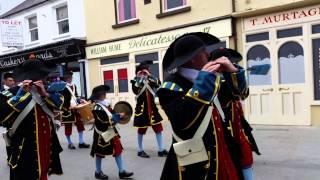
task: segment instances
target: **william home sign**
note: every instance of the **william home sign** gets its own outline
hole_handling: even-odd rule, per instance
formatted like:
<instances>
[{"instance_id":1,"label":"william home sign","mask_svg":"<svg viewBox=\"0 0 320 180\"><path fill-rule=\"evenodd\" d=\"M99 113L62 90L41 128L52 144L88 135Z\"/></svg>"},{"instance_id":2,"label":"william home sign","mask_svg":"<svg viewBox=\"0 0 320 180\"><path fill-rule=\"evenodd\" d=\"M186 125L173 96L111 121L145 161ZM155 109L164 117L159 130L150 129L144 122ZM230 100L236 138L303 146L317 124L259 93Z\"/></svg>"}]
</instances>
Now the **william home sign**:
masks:
<instances>
[{"instance_id":1,"label":"william home sign","mask_svg":"<svg viewBox=\"0 0 320 180\"><path fill-rule=\"evenodd\" d=\"M17 66L27 60L32 59L42 59L48 61L55 61L56 63L63 62L74 61L85 58L85 49L84 51L85 40L74 39L70 39L70 40L58 42L56 43L25 50L1 56L0 57L0 71L6 69L11 69Z\"/></svg>"}]
</instances>

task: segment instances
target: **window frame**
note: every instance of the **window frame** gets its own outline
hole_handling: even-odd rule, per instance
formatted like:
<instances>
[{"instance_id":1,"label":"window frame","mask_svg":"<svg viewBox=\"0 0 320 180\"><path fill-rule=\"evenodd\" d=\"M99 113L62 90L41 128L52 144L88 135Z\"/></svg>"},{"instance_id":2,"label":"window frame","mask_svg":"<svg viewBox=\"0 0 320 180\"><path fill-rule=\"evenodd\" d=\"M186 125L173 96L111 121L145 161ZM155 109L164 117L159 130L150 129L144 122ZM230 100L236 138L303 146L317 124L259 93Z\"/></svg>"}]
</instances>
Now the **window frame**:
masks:
<instances>
[{"instance_id":1,"label":"window frame","mask_svg":"<svg viewBox=\"0 0 320 180\"><path fill-rule=\"evenodd\" d=\"M37 15L32 16L28 17L27 16L28 26L29 40L30 42L34 42L39 41L39 31L38 20ZM30 28L30 21L32 18L36 18L36 27ZM32 39L32 31L35 31L36 29L37 35L37 39L33 40Z\"/></svg>"},{"instance_id":2,"label":"window frame","mask_svg":"<svg viewBox=\"0 0 320 180\"><path fill-rule=\"evenodd\" d=\"M185 4L181 6L175 7L176 8L165 9L165 3L168 4L168 0L160 0L162 4L161 8L161 12L164 13L165 13L169 12L174 11L185 8L188 6L187 0L181 0L186 2L185 3Z\"/></svg>"},{"instance_id":3,"label":"window frame","mask_svg":"<svg viewBox=\"0 0 320 180\"><path fill-rule=\"evenodd\" d=\"M55 17L57 27L58 29L57 28L57 33L58 35L62 35L70 33L70 28L69 17L69 13L68 6L67 4L63 4L63 5L56 7L55 8L55 13L56 17L55 15L56 19ZM65 6L67 10L67 17L62 19L58 19L58 9L64 8ZM59 24L62 22L63 22L66 21L68 22L68 32L59 33L61 32L59 30L60 28Z\"/></svg>"},{"instance_id":4,"label":"window frame","mask_svg":"<svg viewBox=\"0 0 320 180\"><path fill-rule=\"evenodd\" d=\"M131 16L131 19L123 20L125 21L120 21L120 18L119 11L120 13L119 8L119 1L121 0L114 0L114 3L115 7L114 5L116 17L116 24L122 24L127 23L132 21L137 20L137 11L136 4L136 0L134 0L135 6L135 16L133 19Z\"/></svg>"}]
</instances>

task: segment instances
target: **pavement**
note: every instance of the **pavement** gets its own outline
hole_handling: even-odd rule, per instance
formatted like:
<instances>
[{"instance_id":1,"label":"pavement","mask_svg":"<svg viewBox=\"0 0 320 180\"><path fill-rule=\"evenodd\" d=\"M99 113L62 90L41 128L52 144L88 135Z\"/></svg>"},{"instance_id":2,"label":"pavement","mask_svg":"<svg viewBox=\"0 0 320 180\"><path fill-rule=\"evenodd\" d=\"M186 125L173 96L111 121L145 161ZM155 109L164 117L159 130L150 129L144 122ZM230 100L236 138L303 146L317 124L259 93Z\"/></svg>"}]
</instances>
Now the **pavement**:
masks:
<instances>
[{"instance_id":1,"label":"pavement","mask_svg":"<svg viewBox=\"0 0 320 180\"><path fill-rule=\"evenodd\" d=\"M271 126L254 126L254 134L261 151L263 155L254 157L255 161L254 168L254 180L320 180L320 127ZM157 156L157 146L155 136L151 129L149 129L144 139L145 151L151 155L151 159L143 159L136 156L136 129L130 124L120 127L121 140L125 150L123 154L126 169L135 172L134 179L139 180L158 180L160 176L165 159ZM94 175L95 165L94 158L90 157L90 149L86 149L68 150L63 129L58 132L61 144L65 148L61 155L61 159L64 172L63 176L50 176L49 180L94 180ZM113 180L118 179L117 169L114 158L110 156L103 159L103 171L109 175L109 179ZM9 168L5 165L6 159L5 146L4 142L0 139L0 163L0 180L9 179ZM167 148L171 145L171 130L169 122L164 122L164 141ZM85 139L87 143L92 143L92 131L85 131ZM78 135L74 127L73 141L77 144ZM90 129L90 125L85 128Z\"/></svg>"}]
</instances>

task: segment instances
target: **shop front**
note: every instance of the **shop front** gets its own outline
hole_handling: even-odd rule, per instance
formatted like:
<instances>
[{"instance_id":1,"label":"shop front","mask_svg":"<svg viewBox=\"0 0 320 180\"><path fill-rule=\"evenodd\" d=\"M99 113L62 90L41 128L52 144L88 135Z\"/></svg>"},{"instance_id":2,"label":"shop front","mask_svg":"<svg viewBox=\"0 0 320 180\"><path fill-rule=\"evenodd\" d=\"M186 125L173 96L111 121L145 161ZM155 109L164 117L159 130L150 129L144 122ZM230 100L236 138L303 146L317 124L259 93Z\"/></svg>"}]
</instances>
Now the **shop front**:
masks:
<instances>
[{"instance_id":1,"label":"shop front","mask_svg":"<svg viewBox=\"0 0 320 180\"><path fill-rule=\"evenodd\" d=\"M77 85L79 94L84 97L87 97L86 90L86 70L85 51L84 47L86 42L85 40L75 39L70 39L68 40L62 41L46 45L13 53L0 56L0 77L5 72L12 71L18 66L24 62L31 59L42 59L46 61L51 61L58 64L58 68L57 73L63 74L66 70L70 70L74 72L73 81Z\"/></svg>"},{"instance_id":2,"label":"shop front","mask_svg":"<svg viewBox=\"0 0 320 180\"><path fill-rule=\"evenodd\" d=\"M244 63L247 68L251 69L248 73L248 81L250 85L250 95L246 103L246 112L250 122L256 124L281 125L304 125L319 124L320 106L320 83L319 79L320 67L320 4L315 6L307 7L253 17L248 17L243 20L242 32L244 55L245 59ZM262 72L254 69L257 67L264 67Z\"/></svg>"},{"instance_id":3,"label":"shop front","mask_svg":"<svg viewBox=\"0 0 320 180\"><path fill-rule=\"evenodd\" d=\"M111 42L90 44L87 46L86 51L89 67L89 75L90 89L100 84L106 84L112 87L107 97L111 99L113 104L118 101L124 100L134 104L134 95L132 91L130 81L135 77L135 69L138 64L144 61L153 61L153 65L151 67L153 74L159 77L162 82L166 74L162 68L162 60L167 49L171 42L181 35L192 32L206 32L214 35L220 38L222 42L216 46L229 46L232 33L232 20L229 18L225 18L217 21L177 28L173 30L159 32L147 35L143 35Z\"/></svg>"}]
</instances>

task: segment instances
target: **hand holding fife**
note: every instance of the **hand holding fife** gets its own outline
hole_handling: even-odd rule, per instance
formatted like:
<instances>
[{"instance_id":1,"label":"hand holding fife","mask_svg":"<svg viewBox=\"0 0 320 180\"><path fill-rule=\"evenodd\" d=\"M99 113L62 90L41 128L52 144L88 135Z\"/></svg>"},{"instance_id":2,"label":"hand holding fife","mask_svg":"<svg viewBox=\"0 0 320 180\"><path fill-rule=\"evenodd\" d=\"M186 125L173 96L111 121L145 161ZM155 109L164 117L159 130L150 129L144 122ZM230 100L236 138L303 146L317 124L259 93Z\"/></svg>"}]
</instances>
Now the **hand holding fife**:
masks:
<instances>
[{"instance_id":1,"label":"hand holding fife","mask_svg":"<svg viewBox=\"0 0 320 180\"><path fill-rule=\"evenodd\" d=\"M39 80L41 81L36 81L32 83L37 87L38 93L42 96L48 97L49 95L47 92L43 83L43 81Z\"/></svg>"},{"instance_id":2,"label":"hand holding fife","mask_svg":"<svg viewBox=\"0 0 320 180\"><path fill-rule=\"evenodd\" d=\"M25 92L29 92L33 83L32 84L32 80L24 80L22 83L22 87Z\"/></svg>"},{"instance_id":3,"label":"hand holding fife","mask_svg":"<svg viewBox=\"0 0 320 180\"><path fill-rule=\"evenodd\" d=\"M213 62L209 62L202 68L202 72L203 71L211 73L215 73L220 71L219 70L221 66L220 64L217 64Z\"/></svg>"},{"instance_id":4,"label":"hand holding fife","mask_svg":"<svg viewBox=\"0 0 320 180\"><path fill-rule=\"evenodd\" d=\"M238 71L238 70L231 62L228 58L223 56L224 57L221 57L211 62L215 65L220 65L220 66L217 72L226 72L233 73Z\"/></svg>"}]
</instances>

